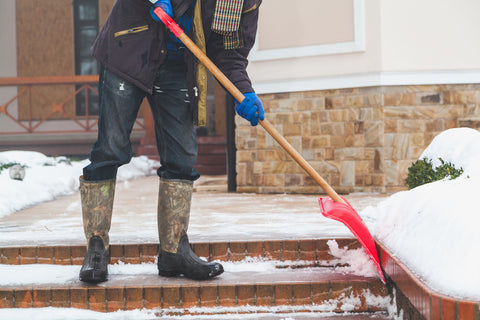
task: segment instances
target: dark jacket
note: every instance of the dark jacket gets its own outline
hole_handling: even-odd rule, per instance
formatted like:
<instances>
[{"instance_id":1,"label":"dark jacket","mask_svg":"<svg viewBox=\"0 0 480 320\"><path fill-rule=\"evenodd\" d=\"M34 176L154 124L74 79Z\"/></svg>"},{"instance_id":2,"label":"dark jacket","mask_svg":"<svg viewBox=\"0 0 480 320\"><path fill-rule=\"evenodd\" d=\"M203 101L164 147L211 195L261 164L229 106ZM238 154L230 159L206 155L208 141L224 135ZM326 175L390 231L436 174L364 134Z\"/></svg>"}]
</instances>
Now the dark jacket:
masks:
<instances>
[{"instance_id":1,"label":"dark jacket","mask_svg":"<svg viewBox=\"0 0 480 320\"><path fill-rule=\"evenodd\" d=\"M153 84L159 67L166 59L166 46L165 42L168 31L163 23L154 21L149 12L152 5L148 0L117 0L112 9L92 48L92 54L97 60L112 72L132 83L150 94L153 92ZM223 37L211 30L216 1L212 0L171 0L174 15L174 19L178 19L194 1L196 1L193 23L189 36L207 55L217 66L238 88L243 93L253 91L246 69L248 63L247 57L254 43L257 29L258 8L262 0L244 0L244 5L240 28L240 33L243 39L244 47L232 50L225 50L223 44ZM190 97L192 110L195 114L196 124L205 126L206 120L206 93L207 73L205 67L197 62L193 54L186 48L187 81Z\"/></svg>"}]
</instances>

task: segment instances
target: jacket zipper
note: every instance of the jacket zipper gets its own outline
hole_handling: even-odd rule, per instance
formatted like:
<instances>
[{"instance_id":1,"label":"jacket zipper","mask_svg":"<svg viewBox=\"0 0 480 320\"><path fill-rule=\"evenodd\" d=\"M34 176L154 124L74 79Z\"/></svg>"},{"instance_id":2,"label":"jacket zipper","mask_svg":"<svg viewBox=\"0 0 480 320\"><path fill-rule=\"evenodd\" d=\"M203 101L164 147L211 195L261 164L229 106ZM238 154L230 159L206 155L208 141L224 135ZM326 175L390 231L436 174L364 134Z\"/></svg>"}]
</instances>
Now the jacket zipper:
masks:
<instances>
[{"instance_id":1,"label":"jacket zipper","mask_svg":"<svg viewBox=\"0 0 480 320\"><path fill-rule=\"evenodd\" d=\"M140 32L148 30L149 26L147 25L143 25L145 26L136 27L121 31L114 33L114 36L115 38L121 36L129 34L139 33Z\"/></svg>"},{"instance_id":2,"label":"jacket zipper","mask_svg":"<svg viewBox=\"0 0 480 320\"><path fill-rule=\"evenodd\" d=\"M247 9L241 13L244 14L254 10L258 7L258 4L254 4L251 8Z\"/></svg>"}]
</instances>

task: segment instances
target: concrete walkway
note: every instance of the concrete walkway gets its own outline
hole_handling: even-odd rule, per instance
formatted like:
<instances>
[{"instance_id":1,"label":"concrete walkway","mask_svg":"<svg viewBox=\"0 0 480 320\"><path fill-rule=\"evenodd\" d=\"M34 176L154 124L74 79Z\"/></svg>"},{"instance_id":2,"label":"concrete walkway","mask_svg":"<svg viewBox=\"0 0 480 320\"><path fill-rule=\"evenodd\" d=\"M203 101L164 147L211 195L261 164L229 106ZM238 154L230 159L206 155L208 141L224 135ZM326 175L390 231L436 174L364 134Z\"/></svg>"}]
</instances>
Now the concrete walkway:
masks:
<instances>
[{"instance_id":1,"label":"concrete walkway","mask_svg":"<svg viewBox=\"0 0 480 320\"><path fill-rule=\"evenodd\" d=\"M202 282L192 281L182 277L170 278L158 277L155 263L140 265L140 262L153 262L158 251L158 241L156 215L158 179L155 175L117 184L112 225L110 232L112 262L109 281L98 285L90 285L80 282L77 276L85 251L80 198L78 193L20 211L0 219L0 253L3 267L33 272L42 279L55 267L66 278L59 282L50 280L0 286L0 308L25 308L56 307L84 309L102 312L82 319L97 319L106 312L147 308L163 319L185 314L185 319L241 319L312 319L321 316L327 319L388 319L387 306L391 298L385 287L377 277L355 275L342 269L331 268L336 262L328 250L327 239L337 238L339 247L359 248L361 244L351 238L351 234L344 225L322 217L318 204L318 195L252 194L228 193L225 176L205 176L195 183L195 191L193 195L189 236L194 248L199 256L223 261L226 272L217 278ZM381 201L386 195L353 194L346 197L357 211ZM247 257L269 260L265 262L248 263L243 260ZM270 266L272 258L275 263L284 262L284 267Z\"/></svg>"},{"instance_id":2,"label":"concrete walkway","mask_svg":"<svg viewBox=\"0 0 480 320\"><path fill-rule=\"evenodd\" d=\"M252 194L228 193L226 176L204 176L195 183L195 191L193 195L189 236L191 241L263 240L270 239L305 239L335 237L352 237L351 233L341 224L323 217L318 206L318 195ZM76 193L20 211L0 219L0 247L11 246L48 245L73 245L84 244L84 239L81 214L80 195ZM154 243L158 241L156 215L158 184L158 176L150 176L142 178L118 183L115 196L114 211L110 235L112 244L141 243ZM358 213L368 205L374 205L386 197L386 195L353 194L345 196Z\"/></svg>"}]
</instances>

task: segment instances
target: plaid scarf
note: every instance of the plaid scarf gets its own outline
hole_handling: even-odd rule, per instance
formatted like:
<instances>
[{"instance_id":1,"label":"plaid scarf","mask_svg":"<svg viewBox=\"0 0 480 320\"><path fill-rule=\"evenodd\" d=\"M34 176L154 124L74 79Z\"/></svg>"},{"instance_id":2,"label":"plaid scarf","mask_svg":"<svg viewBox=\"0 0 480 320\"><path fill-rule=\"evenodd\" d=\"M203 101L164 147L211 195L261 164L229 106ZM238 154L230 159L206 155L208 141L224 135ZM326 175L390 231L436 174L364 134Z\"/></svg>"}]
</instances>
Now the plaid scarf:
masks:
<instances>
[{"instance_id":1,"label":"plaid scarf","mask_svg":"<svg viewBox=\"0 0 480 320\"><path fill-rule=\"evenodd\" d=\"M217 0L212 26L212 30L217 33L223 35L224 45L225 49L236 49L243 46L243 40L241 37L239 30L240 22L244 0Z\"/></svg>"}]
</instances>

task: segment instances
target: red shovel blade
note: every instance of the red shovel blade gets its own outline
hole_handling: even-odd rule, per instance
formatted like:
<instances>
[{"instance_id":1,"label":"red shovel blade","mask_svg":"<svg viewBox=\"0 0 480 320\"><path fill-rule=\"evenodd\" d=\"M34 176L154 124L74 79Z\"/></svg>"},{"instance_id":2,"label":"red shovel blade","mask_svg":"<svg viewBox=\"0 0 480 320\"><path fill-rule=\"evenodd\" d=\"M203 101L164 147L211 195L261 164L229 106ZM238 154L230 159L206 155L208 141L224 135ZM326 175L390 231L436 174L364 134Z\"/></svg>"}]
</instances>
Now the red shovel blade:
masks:
<instances>
[{"instance_id":1,"label":"red shovel blade","mask_svg":"<svg viewBox=\"0 0 480 320\"><path fill-rule=\"evenodd\" d=\"M374 240L371 234L362 219L349 203L342 197L346 203L336 202L330 197L319 198L319 202L322 214L324 216L341 222L348 227L364 248L373 261L383 282L385 283L384 275L380 263Z\"/></svg>"}]
</instances>

